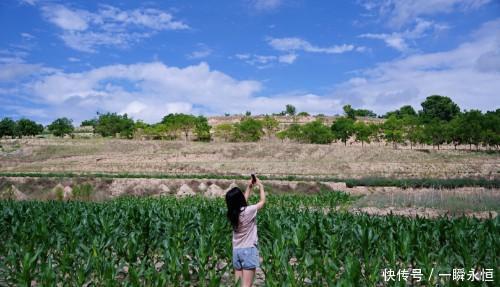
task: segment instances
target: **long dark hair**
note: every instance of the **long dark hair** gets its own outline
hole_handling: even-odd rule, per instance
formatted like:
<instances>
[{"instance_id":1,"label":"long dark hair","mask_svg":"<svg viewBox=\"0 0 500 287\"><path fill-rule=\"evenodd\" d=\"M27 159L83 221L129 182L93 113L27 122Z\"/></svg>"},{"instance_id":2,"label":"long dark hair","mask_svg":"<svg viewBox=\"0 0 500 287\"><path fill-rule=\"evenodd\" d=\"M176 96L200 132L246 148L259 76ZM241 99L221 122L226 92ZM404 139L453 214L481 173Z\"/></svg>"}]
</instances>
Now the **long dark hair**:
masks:
<instances>
[{"instance_id":1,"label":"long dark hair","mask_svg":"<svg viewBox=\"0 0 500 287\"><path fill-rule=\"evenodd\" d=\"M239 215L242 211L241 208L247 206L247 202L242 191L238 187L234 187L226 193L225 198L228 210L227 212L227 216L234 230L238 229L239 219Z\"/></svg>"}]
</instances>

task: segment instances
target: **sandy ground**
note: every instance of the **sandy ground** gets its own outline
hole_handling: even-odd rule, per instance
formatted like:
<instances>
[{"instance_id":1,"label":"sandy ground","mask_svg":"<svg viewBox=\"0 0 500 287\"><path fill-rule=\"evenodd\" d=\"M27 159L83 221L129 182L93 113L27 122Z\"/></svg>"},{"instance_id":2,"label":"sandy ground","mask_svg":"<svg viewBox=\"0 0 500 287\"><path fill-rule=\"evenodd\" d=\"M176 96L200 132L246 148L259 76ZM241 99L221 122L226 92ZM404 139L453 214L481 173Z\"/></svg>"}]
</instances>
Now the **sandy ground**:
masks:
<instances>
[{"instance_id":1,"label":"sandy ground","mask_svg":"<svg viewBox=\"0 0 500 287\"><path fill-rule=\"evenodd\" d=\"M118 140L110 139L24 139L22 140L1 140L0 144L6 147L0 154L0 172L108 172L210 174L248 174L253 172L269 175L295 175L328 176L342 178L383 177L410 178L447 178L470 177L500 178L500 153L477 152L465 150L434 150L430 148L424 150L394 149L390 146L375 144L363 147L355 145L345 147L341 144L321 145L272 142L246 143L211 143L159 141Z\"/></svg>"}]
</instances>

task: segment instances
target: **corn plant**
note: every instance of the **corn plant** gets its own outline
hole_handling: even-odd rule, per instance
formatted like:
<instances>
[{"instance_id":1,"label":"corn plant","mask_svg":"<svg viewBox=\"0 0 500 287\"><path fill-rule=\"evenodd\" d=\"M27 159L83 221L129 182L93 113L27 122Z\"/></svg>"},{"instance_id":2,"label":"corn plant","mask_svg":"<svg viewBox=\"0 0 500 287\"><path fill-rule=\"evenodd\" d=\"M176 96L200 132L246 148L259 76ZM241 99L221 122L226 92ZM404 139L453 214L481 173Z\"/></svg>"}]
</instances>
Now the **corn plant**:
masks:
<instances>
[{"instance_id":1,"label":"corn plant","mask_svg":"<svg viewBox=\"0 0 500 287\"><path fill-rule=\"evenodd\" d=\"M233 285L231 258L231 228L225 216L226 208L223 200L198 197L178 199L173 197L153 198L133 198L129 197L105 202L72 201L18 202L9 200L0 202L0 285L75 286L89 285L106 286L208 286ZM266 286L380 286L384 285L405 286L404 282L384 282L380 272L385 268L421 268L424 274L429 274L431 268L450 273L452 268L494 268L495 282L484 282L483 286L500 286L498 273L500 246L500 221L498 217L482 220L471 218L408 218L392 216L381 217L336 212L335 207L350 201L349 195L338 193L322 193L315 195L271 195L266 206L258 215L259 246ZM423 281L413 285L456 286L451 280L443 281L434 277L429 280L424 276ZM464 281L460 286L478 286Z\"/></svg>"}]
</instances>

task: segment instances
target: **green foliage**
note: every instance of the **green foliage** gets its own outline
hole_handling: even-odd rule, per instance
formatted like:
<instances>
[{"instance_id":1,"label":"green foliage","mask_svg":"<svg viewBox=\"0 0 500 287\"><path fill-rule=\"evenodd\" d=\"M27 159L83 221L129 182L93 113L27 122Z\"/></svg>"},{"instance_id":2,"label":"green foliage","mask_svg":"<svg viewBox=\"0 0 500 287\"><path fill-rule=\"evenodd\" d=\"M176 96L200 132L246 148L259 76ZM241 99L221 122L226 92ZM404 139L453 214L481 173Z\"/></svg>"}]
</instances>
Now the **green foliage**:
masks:
<instances>
[{"instance_id":1,"label":"green foliage","mask_svg":"<svg viewBox=\"0 0 500 287\"><path fill-rule=\"evenodd\" d=\"M410 148L412 149L414 145L418 143L423 141L424 137L424 131L423 127L420 123L419 119L416 115L406 114L403 116L399 118L401 119L403 126L403 133L404 139L410 143Z\"/></svg>"},{"instance_id":2,"label":"green foliage","mask_svg":"<svg viewBox=\"0 0 500 287\"><path fill-rule=\"evenodd\" d=\"M472 110L464 112L462 120L463 125L460 130L464 143L471 145L476 145L478 147L482 139L482 120L483 116L480 110Z\"/></svg>"},{"instance_id":3,"label":"green foliage","mask_svg":"<svg viewBox=\"0 0 500 287\"><path fill-rule=\"evenodd\" d=\"M284 115L288 115L292 116L296 114L296 110L295 106L291 105L292 104L287 104L285 107Z\"/></svg>"},{"instance_id":4,"label":"green foliage","mask_svg":"<svg viewBox=\"0 0 500 287\"><path fill-rule=\"evenodd\" d=\"M384 134L385 139L388 141L393 143L393 147L396 149L398 143L402 143L403 141L403 131L402 129L403 125L403 121L395 116L390 116L384 123L382 127Z\"/></svg>"},{"instance_id":5,"label":"green foliage","mask_svg":"<svg viewBox=\"0 0 500 287\"><path fill-rule=\"evenodd\" d=\"M326 127L320 120L315 120L315 121L305 124L301 126L302 134L302 138L306 141L310 143L321 144L330 144L333 139L333 135L330 128Z\"/></svg>"},{"instance_id":6,"label":"green foliage","mask_svg":"<svg viewBox=\"0 0 500 287\"><path fill-rule=\"evenodd\" d=\"M25 136L34 136L42 133L43 131L43 126L31 120L25 118L19 119L16 124L16 135L20 137Z\"/></svg>"},{"instance_id":7,"label":"green foliage","mask_svg":"<svg viewBox=\"0 0 500 287\"><path fill-rule=\"evenodd\" d=\"M263 134L263 124L261 121L248 117L246 117L240 121L240 123L235 124L235 136L236 140L243 141L259 141Z\"/></svg>"},{"instance_id":8,"label":"green foliage","mask_svg":"<svg viewBox=\"0 0 500 287\"><path fill-rule=\"evenodd\" d=\"M236 128L233 124L227 123L223 123L214 127L214 132L215 136L219 138L223 138L226 142L234 139L234 136Z\"/></svg>"},{"instance_id":9,"label":"green foliage","mask_svg":"<svg viewBox=\"0 0 500 287\"><path fill-rule=\"evenodd\" d=\"M93 192L93 186L87 183L85 183L83 184L75 185L72 190L72 194L74 199L81 200L89 200Z\"/></svg>"},{"instance_id":10,"label":"green foliage","mask_svg":"<svg viewBox=\"0 0 500 287\"><path fill-rule=\"evenodd\" d=\"M346 117L340 117L333 122L331 128L332 131L335 139L340 140L346 145L348 139L353 135L355 131L354 126L354 121L352 118Z\"/></svg>"},{"instance_id":11,"label":"green foliage","mask_svg":"<svg viewBox=\"0 0 500 287\"><path fill-rule=\"evenodd\" d=\"M398 118L403 118L407 116L417 116L417 114L413 107L409 105L404 105L406 106L402 106L400 109L386 113L383 117L386 118L388 118L393 115L397 117Z\"/></svg>"},{"instance_id":12,"label":"green foliage","mask_svg":"<svg viewBox=\"0 0 500 287\"><path fill-rule=\"evenodd\" d=\"M71 120L67 118L59 118L54 121L48 126L48 130L54 135L60 137L71 134L74 130L74 128Z\"/></svg>"},{"instance_id":13,"label":"green foliage","mask_svg":"<svg viewBox=\"0 0 500 287\"><path fill-rule=\"evenodd\" d=\"M262 119L263 129L264 127L265 131L269 138L275 133L279 126L279 123L274 117L267 115Z\"/></svg>"},{"instance_id":14,"label":"green foliage","mask_svg":"<svg viewBox=\"0 0 500 287\"><path fill-rule=\"evenodd\" d=\"M446 137L449 133L445 130L447 127L446 123L442 121L436 119L424 125L424 129L423 132L428 144L436 145L439 149L440 145L441 145L446 142Z\"/></svg>"},{"instance_id":15,"label":"green foliage","mask_svg":"<svg viewBox=\"0 0 500 287\"><path fill-rule=\"evenodd\" d=\"M166 125L167 129L175 133L179 131L183 132L185 137L186 141L188 140L189 133L194 130L199 119L193 115L178 113L180 114L169 114L162 119L161 123ZM203 123L200 124L203 125Z\"/></svg>"},{"instance_id":16,"label":"green foliage","mask_svg":"<svg viewBox=\"0 0 500 287\"><path fill-rule=\"evenodd\" d=\"M95 131L94 132L99 134L104 137L113 137L117 136L127 138L131 138L133 134L134 128L134 121L130 118L128 118L127 114L121 115L114 113L107 113L105 114L99 114L95 127Z\"/></svg>"},{"instance_id":17,"label":"green foliage","mask_svg":"<svg viewBox=\"0 0 500 287\"><path fill-rule=\"evenodd\" d=\"M251 111L246 111L245 114L245 116L249 117L249 115L250 117L252 113L251 112Z\"/></svg>"},{"instance_id":18,"label":"green foliage","mask_svg":"<svg viewBox=\"0 0 500 287\"><path fill-rule=\"evenodd\" d=\"M458 105L452 101L449 97L446 97L437 95L433 95L428 97L421 105L423 109L420 114L424 122L429 122L434 120L447 121L451 120L460 113L460 109Z\"/></svg>"},{"instance_id":19,"label":"green foliage","mask_svg":"<svg viewBox=\"0 0 500 287\"><path fill-rule=\"evenodd\" d=\"M300 142L304 141L303 129L302 128L299 124L293 123L286 129L282 131L277 134L279 138L283 138L281 139L287 138L294 141Z\"/></svg>"},{"instance_id":20,"label":"green foliage","mask_svg":"<svg viewBox=\"0 0 500 287\"><path fill-rule=\"evenodd\" d=\"M344 104L343 109L345 116L346 117L352 120L355 120L356 116L355 111L351 106L352 105L345 105Z\"/></svg>"},{"instance_id":21,"label":"green foliage","mask_svg":"<svg viewBox=\"0 0 500 287\"><path fill-rule=\"evenodd\" d=\"M97 124L97 119L94 118L94 119L85 120L81 122L80 126L90 126L95 127Z\"/></svg>"},{"instance_id":22,"label":"green foliage","mask_svg":"<svg viewBox=\"0 0 500 287\"><path fill-rule=\"evenodd\" d=\"M202 116L198 116L196 119L194 132L197 136L197 140L202 141L210 141L211 139L211 135L210 133L211 127L208 123L208 119L206 117Z\"/></svg>"},{"instance_id":23,"label":"green foliage","mask_svg":"<svg viewBox=\"0 0 500 287\"><path fill-rule=\"evenodd\" d=\"M62 187L58 186L59 187L56 187L54 191L56 199L57 200L62 201L64 198L64 189Z\"/></svg>"},{"instance_id":24,"label":"green foliage","mask_svg":"<svg viewBox=\"0 0 500 287\"><path fill-rule=\"evenodd\" d=\"M311 115L307 112L303 111L301 112L300 112L296 115L299 116L309 116Z\"/></svg>"},{"instance_id":25,"label":"green foliage","mask_svg":"<svg viewBox=\"0 0 500 287\"><path fill-rule=\"evenodd\" d=\"M5 117L0 122L0 138L7 136L14 137L16 134L16 122L13 120L9 118Z\"/></svg>"},{"instance_id":26,"label":"green foliage","mask_svg":"<svg viewBox=\"0 0 500 287\"><path fill-rule=\"evenodd\" d=\"M354 129L354 133L356 140L362 143L362 147L365 143L370 143L373 136L374 136L377 131L377 126L373 124L367 124L363 122L356 122L353 127Z\"/></svg>"},{"instance_id":27,"label":"green foliage","mask_svg":"<svg viewBox=\"0 0 500 287\"><path fill-rule=\"evenodd\" d=\"M0 258L1 274L6 286L17 285L28 286L35 282L43 286L53 286L58 281L70 286L94 285L155 286L232 286L232 278L223 279L225 273L232 273L231 228L225 216L226 207L223 199L208 199L200 197L180 199L167 197L162 199L144 198L126 198L100 203L74 201L68 202L30 202L0 201ZM424 275L420 284L428 286L440 285L437 274L429 279L431 268L436 272L449 272L449 268L458 267L466 269L496 268L499 254L498 219L452 218L443 217L432 219L391 216L381 217L331 211L350 199L344 194L331 192L310 196L270 196L267 205L257 215L259 246L266 286L301 286L305 285L318 286L386 286L380 270L419 267Z\"/></svg>"}]
</instances>

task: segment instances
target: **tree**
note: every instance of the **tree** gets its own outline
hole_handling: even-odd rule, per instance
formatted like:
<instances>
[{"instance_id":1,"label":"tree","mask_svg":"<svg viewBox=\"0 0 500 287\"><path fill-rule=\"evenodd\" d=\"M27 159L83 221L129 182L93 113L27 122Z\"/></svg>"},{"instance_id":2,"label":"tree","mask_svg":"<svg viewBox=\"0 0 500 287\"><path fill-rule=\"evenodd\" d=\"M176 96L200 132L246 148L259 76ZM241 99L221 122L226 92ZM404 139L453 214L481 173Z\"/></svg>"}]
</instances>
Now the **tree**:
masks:
<instances>
[{"instance_id":1,"label":"tree","mask_svg":"<svg viewBox=\"0 0 500 287\"><path fill-rule=\"evenodd\" d=\"M23 119L18 120L16 124L17 130L16 128L16 133L19 137L26 136L34 136L39 134L43 132L43 125L37 123L31 120L25 118L21 118Z\"/></svg>"},{"instance_id":2,"label":"tree","mask_svg":"<svg viewBox=\"0 0 500 287\"><path fill-rule=\"evenodd\" d=\"M340 117L333 122L331 128L332 131L335 139L338 139L342 141L345 145L347 144L347 140L353 135L354 131L354 120L350 118L346 117Z\"/></svg>"},{"instance_id":3,"label":"tree","mask_svg":"<svg viewBox=\"0 0 500 287\"><path fill-rule=\"evenodd\" d=\"M251 116L252 112L251 114L251 111L247 110L245 113L245 117L246 115L247 117Z\"/></svg>"},{"instance_id":4,"label":"tree","mask_svg":"<svg viewBox=\"0 0 500 287\"><path fill-rule=\"evenodd\" d=\"M477 110L472 110L463 112L463 118L461 122L461 126L460 130L465 143L469 144L471 150L473 144L478 149L482 139L482 126L483 116L481 111Z\"/></svg>"},{"instance_id":5,"label":"tree","mask_svg":"<svg viewBox=\"0 0 500 287\"><path fill-rule=\"evenodd\" d=\"M169 114L163 118L161 123L165 124L170 130L174 132L174 134L179 130L183 132L185 136L186 142L188 139L189 133L194 129L196 125L197 119L195 116L186 114L178 113L180 114L171 114L173 113Z\"/></svg>"},{"instance_id":6,"label":"tree","mask_svg":"<svg viewBox=\"0 0 500 287\"><path fill-rule=\"evenodd\" d=\"M395 116L390 116L384 123L382 126L383 132L384 132L384 136L386 140L393 143L393 148L397 150L397 144L403 142L403 132L402 130L403 122Z\"/></svg>"},{"instance_id":7,"label":"tree","mask_svg":"<svg viewBox=\"0 0 500 287\"><path fill-rule=\"evenodd\" d=\"M235 130L235 126L233 124L227 123L221 123L223 124L216 125L214 128L214 133L216 137L223 138L226 142L233 139Z\"/></svg>"},{"instance_id":8,"label":"tree","mask_svg":"<svg viewBox=\"0 0 500 287\"><path fill-rule=\"evenodd\" d=\"M462 114L461 114L451 120L448 124L448 128L446 129L447 133L446 135L447 143L449 143L453 144L455 150L457 146L464 143L464 138L463 127L465 126L463 122L464 119Z\"/></svg>"},{"instance_id":9,"label":"tree","mask_svg":"<svg viewBox=\"0 0 500 287\"><path fill-rule=\"evenodd\" d=\"M360 141L362 144L362 148L364 145L364 143L369 143L371 142L371 138L376 130L373 127L373 126L365 124L364 122L360 121L361 122L356 122L353 127L356 140L356 141Z\"/></svg>"},{"instance_id":10,"label":"tree","mask_svg":"<svg viewBox=\"0 0 500 287\"><path fill-rule=\"evenodd\" d=\"M483 116L482 125L482 139L483 145L488 145L489 147L493 147L497 148L500 144L500 108L495 111L489 111Z\"/></svg>"},{"instance_id":11,"label":"tree","mask_svg":"<svg viewBox=\"0 0 500 287\"><path fill-rule=\"evenodd\" d=\"M134 121L130 118L128 118L127 114L121 115L114 113L107 113L105 114L98 114L99 116L96 122L94 132L100 134L104 137L114 137L118 135L121 137L130 138L132 137L134 129Z\"/></svg>"},{"instance_id":12,"label":"tree","mask_svg":"<svg viewBox=\"0 0 500 287\"><path fill-rule=\"evenodd\" d=\"M460 113L460 109L458 105L453 102L449 97L446 97L437 95L433 95L428 97L421 105L423 109L420 114L424 122L428 123L434 120L449 121L453 119L457 115Z\"/></svg>"},{"instance_id":13,"label":"tree","mask_svg":"<svg viewBox=\"0 0 500 287\"><path fill-rule=\"evenodd\" d=\"M283 131L280 131L276 133L276 137L279 139L283 142L286 137L287 139L287 135L286 130L281 130Z\"/></svg>"},{"instance_id":14,"label":"tree","mask_svg":"<svg viewBox=\"0 0 500 287\"><path fill-rule=\"evenodd\" d=\"M293 123L286 129L278 133L279 138L285 138L285 137L295 141L301 142L305 140L302 127L298 124L297 123Z\"/></svg>"},{"instance_id":15,"label":"tree","mask_svg":"<svg viewBox=\"0 0 500 287\"><path fill-rule=\"evenodd\" d=\"M279 122L273 117L268 115L266 115L262 121L263 126L269 138L271 138L272 134L274 134L276 130L277 130L279 126Z\"/></svg>"},{"instance_id":16,"label":"tree","mask_svg":"<svg viewBox=\"0 0 500 287\"><path fill-rule=\"evenodd\" d=\"M253 119L254 118L244 118L241 122L235 125L237 134L236 132L237 138L238 140L247 141L259 141L263 133L263 125L261 121Z\"/></svg>"},{"instance_id":17,"label":"tree","mask_svg":"<svg viewBox=\"0 0 500 287\"><path fill-rule=\"evenodd\" d=\"M290 115L291 116L295 115L296 111L296 110L295 106L291 105L292 104L287 104L285 107L285 111L284 111L286 115Z\"/></svg>"},{"instance_id":18,"label":"tree","mask_svg":"<svg viewBox=\"0 0 500 287\"><path fill-rule=\"evenodd\" d=\"M366 109L354 109L354 112L355 116L360 117L368 117L373 118L377 117L376 113L373 112L373 111Z\"/></svg>"},{"instance_id":19,"label":"tree","mask_svg":"<svg viewBox=\"0 0 500 287\"><path fill-rule=\"evenodd\" d=\"M319 120L314 121L306 124L301 127L303 136L304 139L310 143L321 144L330 144L333 139L333 135L330 129L326 126Z\"/></svg>"},{"instance_id":20,"label":"tree","mask_svg":"<svg viewBox=\"0 0 500 287\"><path fill-rule=\"evenodd\" d=\"M350 119L355 120L356 116L355 111L351 106L352 105L346 105L342 107L346 117Z\"/></svg>"},{"instance_id":21,"label":"tree","mask_svg":"<svg viewBox=\"0 0 500 287\"><path fill-rule=\"evenodd\" d=\"M445 130L447 127L447 123L443 121L437 120L439 119L435 119L430 122L425 124L424 127L424 135L427 143L431 143L433 146L437 146L439 151L441 145L446 142L446 135L449 133Z\"/></svg>"},{"instance_id":22,"label":"tree","mask_svg":"<svg viewBox=\"0 0 500 287\"><path fill-rule=\"evenodd\" d=\"M395 115L398 118L402 118L406 116L417 116L417 114L413 107L409 105L404 105L406 106L402 106L400 109L386 113L383 117L385 118L389 118L391 115Z\"/></svg>"},{"instance_id":23,"label":"tree","mask_svg":"<svg viewBox=\"0 0 500 287\"><path fill-rule=\"evenodd\" d=\"M0 122L0 138L7 136L14 137L16 134L16 122L10 118L6 118L8 117L4 118Z\"/></svg>"},{"instance_id":24,"label":"tree","mask_svg":"<svg viewBox=\"0 0 500 287\"><path fill-rule=\"evenodd\" d=\"M402 117L394 116L397 118L402 120L403 130L403 135L404 139L410 142L410 149L412 149L414 145L418 143L421 139L423 136L423 130L419 120L417 116L410 113L405 113Z\"/></svg>"},{"instance_id":25,"label":"tree","mask_svg":"<svg viewBox=\"0 0 500 287\"><path fill-rule=\"evenodd\" d=\"M310 116L310 114L308 113L303 111L303 112L298 113L297 116Z\"/></svg>"},{"instance_id":26,"label":"tree","mask_svg":"<svg viewBox=\"0 0 500 287\"><path fill-rule=\"evenodd\" d=\"M84 127L82 126L90 126L95 127L97 123L97 119L93 118L95 119L86 120L82 121L80 125L80 126Z\"/></svg>"},{"instance_id":27,"label":"tree","mask_svg":"<svg viewBox=\"0 0 500 287\"><path fill-rule=\"evenodd\" d=\"M195 131L194 131L199 141L210 141L211 137L210 130L211 128L206 117L202 116L198 116L196 119L195 127Z\"/></svg>"},{"instance_id":28,"label":"tree","mask_svg":"<svg viewBox=\"0 0 500 287\"><path fill-rule=\"evenodd\" d=\"M67 134L71 134L74 130L74 127L71 120L65 117L61 118L59 118L53 121L48 127L49 132L51 132L54 136L61 137L62 137Z\"/></svg>"}]
</instances>

